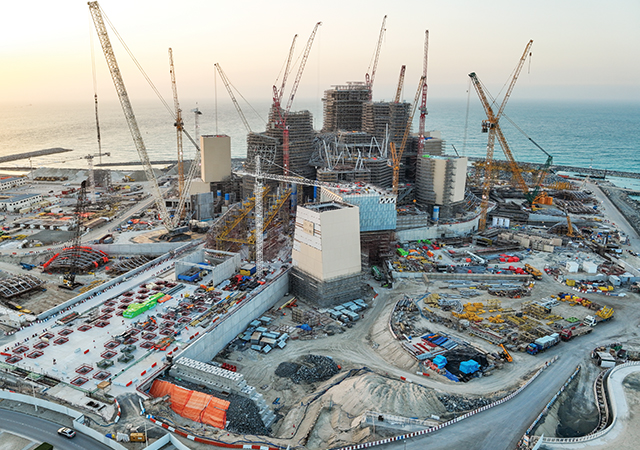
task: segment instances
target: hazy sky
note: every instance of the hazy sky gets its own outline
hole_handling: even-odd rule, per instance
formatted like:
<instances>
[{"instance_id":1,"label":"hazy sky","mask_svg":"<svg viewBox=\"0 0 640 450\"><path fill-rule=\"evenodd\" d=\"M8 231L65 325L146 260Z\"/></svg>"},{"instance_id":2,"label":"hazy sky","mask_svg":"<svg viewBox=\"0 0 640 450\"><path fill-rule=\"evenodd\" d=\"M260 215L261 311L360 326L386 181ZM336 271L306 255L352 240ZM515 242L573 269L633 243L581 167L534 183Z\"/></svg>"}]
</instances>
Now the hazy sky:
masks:
<instances>
[{"instance_id":1,"label":"hazy sky","mask_svg":"<svg viewBox=\"0 0 640 450\"><path fill-rule=\"evenodd\" d=\"M383 16L389 15L374 88L374 100L393 98L401 64L407 64L404 99L412 99L422 70L424 31L430 29L430 43L428 81L430 98L466 97L469 72L474 71L495 95L511 74L529 39L534 39L532 60L526 64L512 98L622 99L640 101L640 2L636 0L534 0L438 1L416 0L382 1L324 0L313 1L103 0L99 4L166 99L172 100L167 51L172 46L181 102L214 98L214 62L219 62L233 83L248 98L267 99L286 58L294 33L299 35L295 54L300 55L315 23L322 20L298 93L298 98L319 98L330 85L363 80L375 49ZM0 1L0 103L26 104L53 101L91 101L93 96L91 54L91 35L95 50L99 97L106 102L117 99L85 0ZM110 29L113 46L132 100L155 97ZM229 99L222 85L218 83L218 98Z\"/></svg>"}]
</instances>

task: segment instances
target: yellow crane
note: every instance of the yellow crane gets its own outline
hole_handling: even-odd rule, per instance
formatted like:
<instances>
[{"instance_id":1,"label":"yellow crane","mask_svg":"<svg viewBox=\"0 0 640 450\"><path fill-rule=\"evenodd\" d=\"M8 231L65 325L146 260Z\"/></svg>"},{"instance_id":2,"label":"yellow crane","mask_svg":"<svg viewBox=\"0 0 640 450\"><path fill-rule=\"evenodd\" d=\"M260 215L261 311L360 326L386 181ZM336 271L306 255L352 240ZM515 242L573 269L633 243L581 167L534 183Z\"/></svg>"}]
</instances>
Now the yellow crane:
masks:
<instances>
[{"instance_id":1,"label":"yellow crane","mask_svg":"<svg viewBox=\"0 0 640 450\"><path fill-rule=\"evenodd\" d=\"M391 142L390 144L391 156L391 160L393 171L393 179L392 184L393 194L397 196L398 190L399 178L399 174L402 155L404 151L410 131L413 119L417 106L419 97L424 85L425 76L422 75L414 99L410 116L405 126L404 134L401 143L400 148L396 149L395 143Z\"/></svg>"},{"instance_id":2,"label":"yellow crane","mask_svg":"<svg viewBox=\"0 0 640 450\"><path fill-rule=\"evenodd\" d=\"M486 217L488 208L489 196L492 185L492 172L494 147L496 137L497 137L513 173L517 185L526 193L528 193L528 188L522 177L522 173L517 162L515 161L505 138L499 125L499 121L502 114L526 59L527 55L529 55L533 40L530 40L527 45L523 54L519 60L506 93L497 113L494 113L491 104L488 99L485 90L475 72L470 73L469 76L482 104L488 119L483 121L483 131L488 133L488 139L481 205L481 214L478 226L479 230L484 230L486 226Z\"/></svg>"}]
</instances>

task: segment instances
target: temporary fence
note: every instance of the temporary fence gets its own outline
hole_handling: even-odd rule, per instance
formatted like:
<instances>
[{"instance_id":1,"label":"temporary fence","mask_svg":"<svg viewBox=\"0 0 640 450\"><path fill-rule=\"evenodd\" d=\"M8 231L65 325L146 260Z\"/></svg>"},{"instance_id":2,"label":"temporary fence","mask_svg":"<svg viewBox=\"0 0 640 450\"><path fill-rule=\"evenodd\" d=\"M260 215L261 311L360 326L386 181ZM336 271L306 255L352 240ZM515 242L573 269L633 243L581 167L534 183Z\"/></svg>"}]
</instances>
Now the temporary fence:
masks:
<instances>
[{"instance_id":1,"label":"temporary fence","mask_svg":"<svg viewBox=\"0 0 640 450\"><path fill-rule=\"evenodd\" d=\"M187 389L162 380L155 380L150 390L150 394L155 397L162 397L169 394L171 401L171 406L172 410L181 416L200 423L204 423L218 428L223 429L226 423L226 411L228 410L230 402L215 397L204 393Z\"/></svg>"}]
</instances>

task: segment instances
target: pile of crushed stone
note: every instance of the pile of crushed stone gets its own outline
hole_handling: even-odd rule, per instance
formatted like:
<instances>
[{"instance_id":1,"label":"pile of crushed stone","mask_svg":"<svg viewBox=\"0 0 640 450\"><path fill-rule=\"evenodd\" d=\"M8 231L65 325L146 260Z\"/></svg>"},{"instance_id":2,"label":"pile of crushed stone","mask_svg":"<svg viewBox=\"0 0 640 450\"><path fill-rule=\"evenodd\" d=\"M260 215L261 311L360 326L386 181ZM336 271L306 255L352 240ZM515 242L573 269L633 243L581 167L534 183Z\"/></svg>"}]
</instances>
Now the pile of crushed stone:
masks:
<instances>
[{"instance_id":1,"label":"pile of crushed stone","mask_svg":"<svg viewBox=\"0 0 640 450\"><path fill-rule=\"evenodd\" d=\"M320 382L328 379L339 373L340 370L334 360L328 357L316 355L305 355L300 359L301 363L287 362L282 363L275 369L275 375L285 378L290 378L295 384Z\"/></svg>"}]
</instances>

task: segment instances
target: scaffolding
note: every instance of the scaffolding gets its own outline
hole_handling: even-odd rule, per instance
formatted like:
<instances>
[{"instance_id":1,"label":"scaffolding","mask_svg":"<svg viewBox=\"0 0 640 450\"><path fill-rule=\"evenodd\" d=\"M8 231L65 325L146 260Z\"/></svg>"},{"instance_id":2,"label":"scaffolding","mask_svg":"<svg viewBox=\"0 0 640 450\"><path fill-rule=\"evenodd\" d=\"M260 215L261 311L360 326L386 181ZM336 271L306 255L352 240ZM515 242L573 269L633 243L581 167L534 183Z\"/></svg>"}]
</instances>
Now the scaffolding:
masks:
<instances>
[{"instance_id":1,"label":"scaffolding","mask_svg":"<svg viewBox=\"0 0 640 450\"><path fill-rule=\"evenodd\" d=\"M345 85L336 85L331 89L325 91L325 97L322 99L324 104L323 111L324 115L323 132L340 131L338 130L351 131L362 131L363 104L369 102L370 94L370 88L362 82L353 82Z\"/></svg>"},{"instance_id":2,"label":"scaffolding","mask_svg":"<svg viewBox=\"0 0 640 450\"><path fill-rule=\"evenodd\" d=\"M329 307L362 297L363 293L363 278L362 273L360 273L330 280L322 281L294 267L290 274L291 291L296 296L302 298L319 307Z\"/></svg>"},{"instance_id":3,"label":"scaffolding","mask_svg":"<svg viewBox=\"0 0 640 450\"><path fill-rule=\"evenodd\" d=\"M362 129L380 140L384 140L388 134L389 140L399 146L403 137L407 122L409 119L411 111L411 104L406 102L370 102L363 105Z\"/></svg>"}]
</instances>

